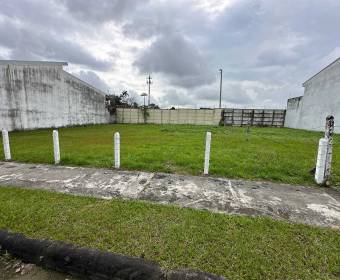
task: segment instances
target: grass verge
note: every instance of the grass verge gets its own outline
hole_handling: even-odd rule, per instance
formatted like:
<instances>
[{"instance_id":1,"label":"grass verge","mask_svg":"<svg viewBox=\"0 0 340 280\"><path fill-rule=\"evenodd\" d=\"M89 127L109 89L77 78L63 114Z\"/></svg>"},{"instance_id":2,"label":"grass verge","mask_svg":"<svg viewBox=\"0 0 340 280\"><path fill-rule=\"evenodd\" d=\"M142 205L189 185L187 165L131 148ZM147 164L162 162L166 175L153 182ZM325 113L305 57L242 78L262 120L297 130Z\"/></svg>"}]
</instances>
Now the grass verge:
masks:
<instances>
[{"instance_id":1,"label":"grass verge","mask_svg":"<svg viewBox=\"0 0 340 280\"><path fill-rule=\"evenodd\" d=\"M206 131L212 131L212 139L210 169L210 174L232 178L261 179L294 184L314 184L313 175L309 172L315 165L318 141L322 133L280 128L250 128L249 132L244 128L232 128L205 126L175 125L102 125L59 129L62 164L71 165L84 165L102 167L111 167L113 163L113 133L119 131L121 135L121 165L122 169L168 172L197 175L203 173L204 144ZM11 146L13 159L17 161L39 163L53 163L52 132L51 128L33 131L15 132L10 133ZM333 174L333 182L335 186L340 186L340 138L337 134L334 141ZM0 146L0 160L4 158L1 144Z\"/></svg>"},{"instance_id":2,"label":"grass verge","mask_svg":"<svg viewBox=\"0 0 340 280\"><path fill-rule=\"evenodd\" d=\"M15 232L20 232L34 238L48 238L134 256L143 256L147 259L159 262L164 268L179 268L188 267L226 276L230 279L340 279L340 230L324 229L276 221L266 218L253 218L218 214L209 212L170 206L164 206L135 201L107 200L73 196L43 191L0 187L0 228L5 228Z\"/></svg>"}]
</instances>

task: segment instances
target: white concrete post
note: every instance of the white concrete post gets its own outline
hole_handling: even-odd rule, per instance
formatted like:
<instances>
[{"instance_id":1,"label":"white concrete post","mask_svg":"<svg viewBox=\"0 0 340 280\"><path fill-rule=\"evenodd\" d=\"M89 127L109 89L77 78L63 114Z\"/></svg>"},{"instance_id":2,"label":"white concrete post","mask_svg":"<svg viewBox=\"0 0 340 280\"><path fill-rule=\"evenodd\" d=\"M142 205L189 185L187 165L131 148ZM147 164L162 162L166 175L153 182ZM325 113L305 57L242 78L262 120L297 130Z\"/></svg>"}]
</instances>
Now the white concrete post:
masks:
<instances>
[{"instance_id":1,"label":"white concrete post","mask_svg":"<svg viewBox=\"0 0 340 280\"><path fill-rule=\"evenodd\" d=\"M332 155L333 149L333 143L334 123L334 117L330 115L328 117L327 115L326 122L325 137L328 141L327 153L325 169L325 184L328 185L330 184L331 174Z\"/></svg>"},{"instance_id":2,"label":"white concrete post","mask_svg":"<svg viewBox=\"0 0 340 280\"><path fill-rule=\"evenodd\" d=\"M59 164L60 162L60 155L59 138L58 132L57 130L53 130L53 140L54 154L54 158L55 164Z\"/></svg>"},{"instance_id":3,"label":"white concrete post","mask_svg":"<svg viewBox=\"0 0 340 280\"><path fill-rule=\"evenodd\" d=\"M328 184L330 180L331 176L331 171L332 159L333 147L333 143L332 139L328 139L328 144L326 160L325 171L325 183Z\"/></svg>"},{"instance_id":4,"label":"white concrete post","mask_svg":"<svg viewBox=\"0 0 340 280\"><path fill-rule=\"evenodd\" d=\"M329 142L327 138L321 138L319 141L319 145L317 159L315 174L315 180L317 184L321 185L325 183L326 159L327 161L328 146Z\"/></svg>"},{"instance_id":5,"label":"white concrete post","mask_svg":"<svg viewBox=\"0 0 340 280\"><path fill-rule=\"evenodd\" d=\"M210 154L211 138L211 132L207 132L206 135L206 139L205 152L204 169L204 173L205 175L209 174L209 170Z\"/></svg>"},{"instance_id":6,"label":"white concrete post","mask_svg":"<svg viewBox=\"0 0 340 280\"><path fill-rule=\"evenodd\" d=\"M115 164L115 168L118 169L120 168L120 136L119 132L116 132L114 135L114 154Z\"/></svg>"},{"instance_id":7,"label":"white concrete post","mask_svg":"<svg viewBox=\"0 0 340 280\"><path fill-rule=\"evenodd\" d=\"M10 147L8 131L6 130L2 130L3 146L5 158L6 162L7 161L11 160L11 156Z\"/></svg>"},{"instance_id":8,"label":"white concrete post","mask_svg":"<svg viewBox=\"0 0 340 280\"><path fill-rule=\"evenodd\" d=\"M315 175L315 180L317 184L322 185L329 185L330 183L331 172L332 152L333 148L332 147L333 142L334 124L334 117L329 114L326 119L325 137L320 139L319 144L317 160Z\"/></svg>"}]
</instances>

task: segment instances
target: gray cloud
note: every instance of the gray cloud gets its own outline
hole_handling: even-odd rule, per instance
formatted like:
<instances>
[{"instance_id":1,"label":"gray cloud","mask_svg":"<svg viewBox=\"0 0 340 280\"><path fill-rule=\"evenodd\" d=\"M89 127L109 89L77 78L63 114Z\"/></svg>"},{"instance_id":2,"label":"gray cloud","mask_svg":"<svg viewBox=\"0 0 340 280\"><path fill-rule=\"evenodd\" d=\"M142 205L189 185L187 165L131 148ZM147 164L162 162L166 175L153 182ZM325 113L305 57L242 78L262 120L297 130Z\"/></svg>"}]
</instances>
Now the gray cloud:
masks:
<instances>
[{"instance_id":1,"label":"gray cloud","mask_svg":"<svg viewBox=\"0 0 340 280\"><path fill-rule=\"evenodd\" d=\"M40 1L38 0L5 0L1 2L1 9L0 14L5 16L12 21L15 21L23 24L26 29L32 29L40 31L44 30L52 32L56 30L64 35L80 29L82 25L78 22L74 21L72 17L68 16L67 12L61 3L57 1L51 0Z\"/></svg>"},{"instance_id":2,"label":"gray cloud","mask_svg":"<svg viewBox=\"0 0 340 280\"><path fill-rule=\"evenodd\" d=\"M169 107L174 106L189 106L193 104L193 100L192 96L186 94L180 90L173 88L171 88L166 90L164 95L161 97L159 101L163 104L163 106Z\"/></svg>"},{"instance_id":3,"label":"gray cloud","mask_svg":"<svg viewBox=\"0 0 340 280\"><path fill-rule=\"evenodd\" d=\"M231 83L227 81L223 87L222 92L222 98L224 102L244 105L245 104L250 104L254 102L254 100L249 93L246 88L244 88L241 84L237 83ZM217 104L219 97L219 88L216 83L216 86L212 88L202 87L195 91L192 96L199 99L212 102Z\"/></svg>"},{"instance_id":4,"label":"gray cloud","mask_svg":"<svg viewBox=\"0 0 340 280\"><path fill-rule=\"evenodd\" d=\"M241 82L229 80L225 80L223 85L222 94L222 106L241 108L259 108L263 107L270 108L282 108L286 102L290 92L294 89L294 86L287 84L279 84L281 85L263 83L251 81L243 81ZM207 85L192 89L189 93L182 89L171 88L161 97L159 101L166 106L184 106L191 107L196 105L196 107L217 107L219 102L219 83L215 83L209 86Z\"/></svg>"},{"instance_id":5,"label":"gray cloud","mask_svg":"<svg viewBox=\"0 0 340 280\"><path fill-rule=\"evenodd\" d=\"M72 73L76 76L82 80L99 89L106 93L110 87L109 86L106 82L99 77L95 72L91 71L85 71L81 70L81 71L77 73Z\"/></svg>"},{"instance_id":6,"label":"gray cloud","mask_svg":"<svg viewBox=\"0 0 340 280\"><path fill-rule=\"evenodd\" d=\"M36 59L65 60L84 68L99 71L111 71L111 87L139 91L138 83L145 84L145 74L155 73L154 78L158 78L158 91L154 91L154 98L165 105L176 104L186 106L198 104L217 105L218 89L218 69L223 68L224 74L223 102L232 106L285 106L288 97L302 94L301 83L339 55L340 41L338 33L340 2L336 0L293 0L281 1L259 0L239 0L219 13L212 14L193 5L198 1L185 0L162 1L112 0L2 0L0 15L0 49L2 58L8 56L13 59ZM84 42L98 40L100 53L112 58L120 55L127 60L117 62L118 67L113 68L113 61L103 61L90 52ZM101 49L102 30L108 31L111 26L116 30L122 31L121 37L113 38L111 46L106 45ZM85 72L81 74L93 84L98 83L95 72ZM148 41L153 42L150 47L144 47ZM136 67L130 70L129 65Z\"/></svg>"},{"instance_id":7,"label":"gray cloud","mask_svg":"<svg viewBox=\"0 0 340 280\"><path fill-rule=\"evenodd\" d=\"M154 18L150 18L148 17L146 18L138 18L128 22L123 25L123 31L126 36L139 39L147 39L153 36L158 35L163 33L164 35L167 31L171 32L172 27L163 22L158 21Z\"/></svg>"},{"instance_id":8,"label":"gray cloud","mask_svg":"<svg viewBox=\"0 0 340 280\"><path fill-rule=\"evenodd\" d=\"M76 64L87 66L94 69L105 71L110 69L112 63L97 59L78 44L70 40L64 39L63 36L57 36L53 34L31 28L29 25L23 26L9 20L4 20L0 25L0 38L2 38L0 45L8 48L11 50L10 54L10 58L14 59L33 60L48 59L66 61Z\"/></svg>"},{"instance_id":9,"label":"gray cloud","mask_svg":"<svg viewBox=\"0 0 340 280\"><path fill-rule=\"evenodd\" d=\"M138 10L125 20L127 21L122 25L125 35L140 39L146 39L155 36L163 35L166 36L177 33L185 34L192 39L196 39L206 32L209 20L203 12L189 7L183 10L183 1L178 1L174 0L165 2L161 1L149 1L149 4L138 6Z\"/></svg>"},{"instance_id":10,"label":"gray cloud","mask_svg":"<svg viewBox=\"0 0 340 280\"><path fill-rule=\"evenodd\" d=\"M215 77L211 72L209 68L208 58L196 47L194 43L189 41L179 34L168 34L167 36L163 35L158 38L138 59L134 64L140 71L140 72L145 74L154 72L158 73L162 73L168 76L173 84L187 88L191 88L214 82Z\"/></svg>"},{"instance_id":11,"label":"gray cloud","mask_svg":"<svg viewBox=\"0 0 340 280\"><path fill-rule=\"evenodd\" d=\"M260 53L257 58L258 62L256 65L259 67L263 67L270 66L279 65L284 66L288 64L292 64L296 63L297 58L297 54L295 53L288 54L283 52L279 50L270 49Z\"/></svg>"},{"instance_id":12,"label":"gray cloud","mask_svg":"<svg viewBox=\"0 0 340 280\"><path fill-rule=\"evenodd\" d=\"M122 0L86 0L86 4L83 0L61 0L65 5L71 14L77 17L82 20L89 21L98 22L104 22L114 20L120 20L124 18L127 14L133 12L136 7L141 4L147 5L148 1L128 0L120 1Z\"/></svg>"}]
</instances>

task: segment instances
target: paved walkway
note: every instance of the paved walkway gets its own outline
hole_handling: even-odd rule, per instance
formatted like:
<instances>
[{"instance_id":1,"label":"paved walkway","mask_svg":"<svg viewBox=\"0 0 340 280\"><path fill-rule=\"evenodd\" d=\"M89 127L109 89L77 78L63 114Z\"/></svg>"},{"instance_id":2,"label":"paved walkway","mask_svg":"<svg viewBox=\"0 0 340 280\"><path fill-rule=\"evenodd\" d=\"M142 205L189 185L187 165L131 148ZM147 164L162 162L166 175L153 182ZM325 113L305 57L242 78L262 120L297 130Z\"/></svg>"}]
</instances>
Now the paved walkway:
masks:
<instances>
[{"instance_id":1,"label":"paved walkway","mask_svg":"<svg viewBox=\"0 0 340 280\"><path fill-rule=\"evenodd\" d=\"M333 227L340 227L340 190L312 187L297 186L266 182L220 179L208 177L188 176L158 173L152 173L132 171L118 171L110 169L105 169L14 163L0 162L0 186L15 186L29 188L47 189L70 194L92 196L109 199L113 198L136 199L165 204L171 203L185 207L204 209L223 213L242 214L253 216L267 216L277 219L320 226Z\"/></svg>"}]
</instances>

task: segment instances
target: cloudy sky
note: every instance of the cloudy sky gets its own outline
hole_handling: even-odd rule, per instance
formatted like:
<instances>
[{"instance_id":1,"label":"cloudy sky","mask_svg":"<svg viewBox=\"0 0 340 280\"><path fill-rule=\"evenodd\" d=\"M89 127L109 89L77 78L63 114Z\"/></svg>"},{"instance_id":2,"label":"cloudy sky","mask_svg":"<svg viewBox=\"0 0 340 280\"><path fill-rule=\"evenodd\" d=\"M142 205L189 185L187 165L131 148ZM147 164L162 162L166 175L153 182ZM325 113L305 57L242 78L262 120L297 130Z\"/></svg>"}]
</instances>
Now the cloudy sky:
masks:
<instances>
[{"instance_id":1,"label":"cloudy sky","mask_svg":"<svg viewBox=\"0 0 340 280\"><path fill-rule=\"evenodd\" d=\"M149 72L153 78L152 91L152 101L164 107L175 106L187 107L218 106L219 86L219 69L223 68L223 105L243 108L250 107L279 108L285 106L287 98L303 94L302 83L313 74L340 56L340 0L149 0L0 0L0 59L48 60L67 61L69 65L66 70L77 75L88 82L106 91L117 93L126 90L136 96L138 103L142 101L138 94L147 91L146 78Z\"/></svg>"}]
</instances>

